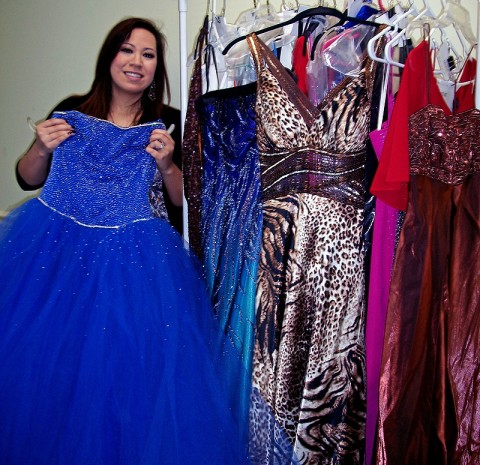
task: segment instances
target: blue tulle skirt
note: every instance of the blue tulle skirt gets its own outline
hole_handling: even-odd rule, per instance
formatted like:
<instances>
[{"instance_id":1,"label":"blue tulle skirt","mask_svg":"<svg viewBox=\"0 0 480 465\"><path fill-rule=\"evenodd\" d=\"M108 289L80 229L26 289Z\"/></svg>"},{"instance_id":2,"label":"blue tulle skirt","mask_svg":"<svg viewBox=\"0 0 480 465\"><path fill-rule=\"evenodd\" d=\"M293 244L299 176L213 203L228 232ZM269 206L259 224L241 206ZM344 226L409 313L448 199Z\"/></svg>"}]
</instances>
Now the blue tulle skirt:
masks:
<instances>
[{"instance_id":1,"label":"blue tulle skirt","mask_svg":"<svg viewBox=\"0 0 480 465\"><path fill-rule=\"evenodd\" d=\"M208 299L201 274L185 250L181 238L165 220L156 219L134 222L118 228L88 227L56 212L34 198L12 212L0 225L0 461L2 465L94 465L187 464L230 465L247 463L245 412L235 408L235 393L225 389L224 369L242 361L222 338Z\"/></svg>"}]
</instances>

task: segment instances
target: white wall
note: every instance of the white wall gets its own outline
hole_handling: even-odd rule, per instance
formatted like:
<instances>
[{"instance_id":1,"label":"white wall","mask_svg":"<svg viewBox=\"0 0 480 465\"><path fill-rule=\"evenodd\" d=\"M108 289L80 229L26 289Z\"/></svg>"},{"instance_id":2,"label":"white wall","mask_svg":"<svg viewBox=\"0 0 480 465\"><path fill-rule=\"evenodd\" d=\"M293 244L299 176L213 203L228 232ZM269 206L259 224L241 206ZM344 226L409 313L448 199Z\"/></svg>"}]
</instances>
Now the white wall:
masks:
<instances>
[{"instance_id":1,"label":"white wall","mask_svg":"<svg viewBox=\"0 0 480 465\"><path fill-rule=\"evenodd\" d=\"M43 119L56 103L68 95L85 92L89 89L93 76L95 63L100 46L107 33L116 22L127 16L139 16L151 18L160 26L168 41L167 65L172 89L172 105L180 107L180 76L178 0L0 0L0 107L2 111L0 115L0 213L9 210L25 200L30 195L19 188L14 178L14 167L17 159L28 147L32 141L33 135L26 123L28 115L35 120ZM187 0L188 52L192 50L194 41L206 12L207 0ZM239 13L253 6L253 1L241 0L227 0L226 17L229 22L234 22ZM469 6L475 28L477 0L462 0L462 5ZM281 4L281 0L271 0L270 4L278 9ZM224 0L217 0L217 13L221 10ZM311 0L299 3L313 6L319 3ZM432 0L432 4L440 8L440 0Z\"/></svg>"}]
</instances>

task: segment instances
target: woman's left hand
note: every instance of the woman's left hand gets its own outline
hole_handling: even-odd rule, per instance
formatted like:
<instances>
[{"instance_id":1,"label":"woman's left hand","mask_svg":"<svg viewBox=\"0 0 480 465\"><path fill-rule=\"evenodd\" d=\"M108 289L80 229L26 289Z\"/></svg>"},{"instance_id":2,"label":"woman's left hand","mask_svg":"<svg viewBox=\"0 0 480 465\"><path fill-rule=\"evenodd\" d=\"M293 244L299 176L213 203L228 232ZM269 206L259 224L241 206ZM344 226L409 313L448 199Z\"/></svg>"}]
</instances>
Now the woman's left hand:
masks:
<instances>
[{"instance_id":1,"label":"woman's left hand","mask_svg":"<svg viewBox=\"0 0 480 465\"><path fill-rule=\"evenodd\" d=\"M162 129L154 129L150 135L149 142L145 150L154 158L155 158L158 169L163 174L167 174L175 166L173 162L173 157L175 142L167 131Z\"/></svg>"}]
</instances>

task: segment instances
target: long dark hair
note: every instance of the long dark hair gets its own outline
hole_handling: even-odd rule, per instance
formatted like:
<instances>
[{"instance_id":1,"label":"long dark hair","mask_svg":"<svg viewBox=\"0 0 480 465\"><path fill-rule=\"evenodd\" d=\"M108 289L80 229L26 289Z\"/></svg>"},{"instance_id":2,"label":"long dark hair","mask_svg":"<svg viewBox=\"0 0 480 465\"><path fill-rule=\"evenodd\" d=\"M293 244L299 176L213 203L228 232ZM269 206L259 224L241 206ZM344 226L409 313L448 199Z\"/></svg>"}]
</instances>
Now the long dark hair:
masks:
<instances>
[{"instance_id":1,"label":"long dark hair","mask_svg":"<svg viewBox=\"0 0 480 465\"><path fill-rule=\"evenodd\" d=\"M149 121L159 118L166 98L168 104L171 96L165 61L166 41L165 37L158 29L152 21L146 19L131 17L123 20L114 26L108 34L100 50L97 61L94 81L88 94L88 98L78 109L84 113L107 120L112 96L112 82L110 70L111 64L120 49L121 45L128 39L134 29L145 29L155 36L157 50L157 65L154 76L156 100L152 100L148 95L150 87L145 90L140 100L140 109L137 115L140 123Z\"/></svg>"}]
</instances>

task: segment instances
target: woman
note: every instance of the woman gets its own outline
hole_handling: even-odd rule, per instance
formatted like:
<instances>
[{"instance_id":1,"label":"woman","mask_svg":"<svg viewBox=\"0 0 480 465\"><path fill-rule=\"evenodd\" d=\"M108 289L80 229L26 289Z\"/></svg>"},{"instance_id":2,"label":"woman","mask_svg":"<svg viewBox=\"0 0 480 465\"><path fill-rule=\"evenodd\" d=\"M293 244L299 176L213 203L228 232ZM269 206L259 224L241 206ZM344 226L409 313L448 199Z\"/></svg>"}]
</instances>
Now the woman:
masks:
<instances>
[{"instance_id":1,"label":"woman","mask_svg":"<svg viewBox=\"0 0 480 465\"><path fill-rule=\"evenodd\" d=\"M104 43L97 62L95 79L89 94L78 96L72 96L59 103L49 115L46 121L37 126L37 139L24 156L17 162L16 173L17 181L23 190L31 191L43 187L50 165L53 150L60 140L52 144L52 140L62 129L59 125L60 121L49 121L54 111L64 111L76 109L97 117L114 121L113 114L108 115L112 96L110 71L109 65L113 60L118 50L118 41L136 24L137 19L133 18L119 24L111 32ZM152 33L155 37L157 48L160 52L157 58L160 62L155 71L155 77L147 92L143 92L141 101L134 101L135 105L143 107L138 122L143 123L160 118L167 127L175 127L171 135L175 142L173 160L176 165L181 167L181 150L180 111L164 103L165 97L170 98L170 91L164 58L165 42L163 35L159 34L154 25L146 22L144 30ZM167 189L163 186L161 174L157 171L149 193L151 205L155 214L160 217L165 217L165 206L168 213L169 220L178 232L182 232L182 208L172 202ZM68 133L63 132L63 136L68 138Z\"/></svg>"},{"instance_id":2,"label":"woman","mask_svg":"<svg viewBox=\"0 0 480 465\"><path fill-rule=\"evenodd\" d=\"M148 20L131 18L118 23L108 35L98 57L95 80L87 97L57 108L52 117L36 126L36 140L18 163L18 175L29 187L45 184L40 195L14 210L0 225L0 449L2 465L171 464L247 464L244 414L235 410L235 396L224 389L223 366L241 362L219 331L200 275L184 249L181 238L165 220L154 216L149 204L149 189L156 171L160 175L174 205L182 204L181 170L173 163L174 141L159 116L168 86L164 58L164 36Z\"/></svg>"}]
</instances>

